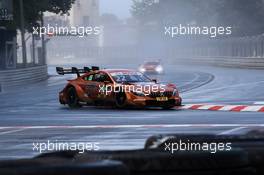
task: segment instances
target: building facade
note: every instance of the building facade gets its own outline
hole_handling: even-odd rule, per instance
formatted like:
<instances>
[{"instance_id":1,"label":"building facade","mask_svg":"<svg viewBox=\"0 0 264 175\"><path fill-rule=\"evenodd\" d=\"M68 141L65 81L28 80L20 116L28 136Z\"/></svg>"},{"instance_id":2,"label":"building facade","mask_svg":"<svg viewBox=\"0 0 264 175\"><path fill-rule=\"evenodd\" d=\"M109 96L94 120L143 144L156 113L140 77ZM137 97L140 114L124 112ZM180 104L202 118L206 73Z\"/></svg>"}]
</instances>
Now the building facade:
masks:
<instances>
[{"instance_id":1,"label":"building facade","mask_svg":"<svg viewBox=\"0 0 264 175\"><path fill-rule=\"evenodd\" d=\"M99 24L99 15L100 17L99 10L99 0L76 0L71 10L70 15L70 22L71 26L95 26Z\"/></svg>"}]
</instances>

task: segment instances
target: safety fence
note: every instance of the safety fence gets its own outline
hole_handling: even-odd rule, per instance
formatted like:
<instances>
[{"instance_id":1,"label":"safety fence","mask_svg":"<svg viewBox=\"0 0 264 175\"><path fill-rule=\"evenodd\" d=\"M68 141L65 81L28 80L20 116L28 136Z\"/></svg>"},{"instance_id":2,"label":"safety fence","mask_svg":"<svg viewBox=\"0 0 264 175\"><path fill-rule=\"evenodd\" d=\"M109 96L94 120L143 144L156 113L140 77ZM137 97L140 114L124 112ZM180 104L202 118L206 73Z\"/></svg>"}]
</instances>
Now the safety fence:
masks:
<instances>
[{"instance_id":1,"label":"safety fence","mask_svg":"<svg viewBox=\"0 0 264 175\"><path fill-rule=\"evenodd\" d=\"M206 41L194 42L189 45L189 47L183 47L179 49L173 49L169 56L173 63L179 62L201 64L210 64L214 65L232 67L247 68L264 69L264 36L247 37L235 38L222 39Z\"/></svg>"},{"instance_id":2,"label":"safety fence","mask_svg":"<svg viewBox=\"0 0 264 175\"><path fill-rule=\"evenodd\" d=\"M258 57L260 58L264 58L264 35L260 36L235 38L219 39L203 40L190 42L177 49L173 51L175 51L172 55L186 56L193 57L233 57L254 58Z\"/></svg>"},{"instance_id":3,"label":"safety fence","mask_svg":"<svg viewBox=\"0 0 264 175\"><path fill-rule=\"evenodd\" d=\"M124 62L128 63L133 62L142 62L142 60L150 58L155 59L161 59L171 63L176 63L180 61L187 61L194 60L203 62L226 61L230 62L230 60L235 64L241 61L245 63L249 61L258 63L264 59L264 35L260 36L235 38L219 39L206 39L183 41L173 42L168 44L156 43L132 46L108 47L103 47L89 46L86 44L81 44L75 47L70 42L68 45L66 41L61 40L56 43L57 47L48 50L48 58L52 58L50 62L55 61L67 62L67 60L73 60L77 61L79 59L89 62L89 61L104 62Z\"/></svg>"},{"instance_id":4,"label":"safety fence","mask_svg":"<svg viewBox=\"0 0 264 175\"><path fill-rule=\"evenodd\" d=\"M24 49L26 54L23 56L22 50L21 32L17 31L12 31L4 29L6 28L1 28L0 31L0 88L0 92L1 92L10 87L15 86L22 85L27 83L39 81L47 78L47 70L45 54L45 41L41 40L41 38L35 36L29 33L25 33L25 45Z\"/></svg>"},{"instance_id":5,"label":"safety fence","mask_svg":"<svg viewBox=\"0 0 264 175\"><path fill-rule=\"evenodd\" d=\"M0 70L7 70L21 68L31 67L44 65L46 64L45 51L46 53L45 47L46 41L30 33L25 33L25 47L24 49L25 53L23 57L23 50L22 43L21 32L17 31L12 31L1 29L0 30L0 64Z\"/></svg>"},{"instance_id":6,"label":"safety fence","mask_svg":"<svg viewBox=\"0 0 264 175\"><path fill-rule=\"evenodd\" d=\"M43 66L38 66L34 67L17 69L9 70L1 70L0 73L0 84L1 92L7 91L8 89L12 89L12 87L21 86L25 85L29 83L33 83L47 79L48 75L47 70L47 66L45 65Z\"/></svg>"}]
</instances>

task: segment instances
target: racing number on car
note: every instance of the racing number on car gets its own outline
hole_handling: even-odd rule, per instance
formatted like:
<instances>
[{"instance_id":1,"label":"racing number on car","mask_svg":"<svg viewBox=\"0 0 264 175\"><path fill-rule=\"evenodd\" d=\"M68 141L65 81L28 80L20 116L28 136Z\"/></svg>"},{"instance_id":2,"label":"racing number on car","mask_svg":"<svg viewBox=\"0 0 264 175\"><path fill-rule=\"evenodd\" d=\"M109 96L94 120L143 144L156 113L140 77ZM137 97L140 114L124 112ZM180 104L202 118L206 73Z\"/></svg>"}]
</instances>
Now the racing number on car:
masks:
<instances>
[{"instance_id":1,"label":"racing number on car","mask_svg":"<svg viewBox=\"0 0 264 175\"><path fill-rule=\"evenodd\" d=\"M126 81L126 77L121 75L119 77L118 75L116 81L118 82L122 82Z\"/></svg>"}]
</instances>

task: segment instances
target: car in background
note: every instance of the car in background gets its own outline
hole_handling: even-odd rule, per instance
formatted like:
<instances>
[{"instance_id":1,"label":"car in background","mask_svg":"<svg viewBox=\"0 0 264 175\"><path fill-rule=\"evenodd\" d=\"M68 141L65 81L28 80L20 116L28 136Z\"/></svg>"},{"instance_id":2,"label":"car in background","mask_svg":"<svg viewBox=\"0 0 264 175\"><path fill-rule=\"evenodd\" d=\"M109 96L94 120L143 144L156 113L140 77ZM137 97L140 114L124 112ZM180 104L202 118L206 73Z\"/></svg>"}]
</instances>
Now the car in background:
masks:
<instances>
[{"instance_id":1,"label":"car in background","mask_svg":"<svg viewBox=\"0 0 264 175\"><path fill-rule=\"evenodd\" d=\"M123 108L131 106L140 107L160 107L164 109L169 109L177 106L181 106L182 100L179 94L178 90L174 84L162 84L149 78L140 72L135 70L123 69L103 69L101 70L97 67L93 66L92 68L85 67L82 69L78 69L74 67L71 69L65 69L61 67L57 67L57 73L61 75L68 74L76 74L77 78L72 80L68 80L68 82L64 88L59 94L59 99L60 103L75 108L84 105L100 105L104 106L108 105L115 106L118 108Z\"/></svg>"},{"instance_id":2,"label":"car in background","mask_svg":"<svg viewBox=\"0 0 264 175\"><path fill-rule=\"evenodd\" d=\"M148 74L162 74L164 73L164 69L160 61L147 61L145 62L141 65L139 66L139 70L141 73Z\"/></svg>"}]
</instances>

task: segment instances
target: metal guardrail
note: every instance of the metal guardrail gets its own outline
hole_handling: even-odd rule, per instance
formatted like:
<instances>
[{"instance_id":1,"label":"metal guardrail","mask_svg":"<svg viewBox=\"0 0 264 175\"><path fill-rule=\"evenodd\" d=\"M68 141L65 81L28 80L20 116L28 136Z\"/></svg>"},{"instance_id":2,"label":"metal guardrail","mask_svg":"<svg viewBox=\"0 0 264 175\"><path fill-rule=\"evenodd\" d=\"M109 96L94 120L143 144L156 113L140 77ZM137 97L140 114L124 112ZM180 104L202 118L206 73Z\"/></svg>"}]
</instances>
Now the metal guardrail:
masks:
<instances>
[{"instance_id":1,"label":"metal guardrail","mask_svg":"<svg viewBox=\"0 0 264 175\"><path fill-rule=\"evenodd\" d=\"M69 57L80 58L91 58L106 59L110 58L115 59L126 59L127 62L129 58L138 58L139 62L143 58L172 58L170 59L185 57L244 57L251 58L257 57L264 58L264 35L259 36L249 37L225 38L220 39L216 39L180 40L176 40L170 43L171 42L157 43L161 46L153 46L147 43L147 41L145 45L123 46L107 47L99 47L83 45L78 45L77 49L72 49L72 46L69 44L64 44L69 41L62 40L64 39L51 41L54 42L48 47L53 47L48 52L49 58L56 58L61 59Z\"/></svg>"},{"instance_id":2,"label":"metal guardrail","mask_svg":"<svg viewBox=\"0 0 264 175\"><path fill-rule=\"evenodd\" d=\"M2 87L2 92L10 87L18 86L27 84L28 83L32 83L43 80L47 79L48 75L47 70L47 66L45 65L46 66L41 66L26 68L17 69L9 70L1 70L0 72L0 76Z\"/></svg>"},{"instance_id":3,"label":"metal guardrail","mask_svg":"<svg viewBox=\"0 0 264 175\"><path fill-rule=\"evenodd\" d=\"M148 44L141 46L137 45L133 46L100 47L89 47L86 45L79 45L76 50L71 49L67 44L63 45L64 40L54 40L52 47L60 46L60 48L55 48L48 50L49 58L57 58L55 60L61 62L71 61L75 58L74 60L79 60L84 62L88 60L98 63L110 63L115 62L128 64L133 63L140 63L144 60L149 58L162 60L166 63L178 64L180 62L188 62L210 64L222 66L226 66L239 67L264 69L263 60L264 62L264 35L259 35L259 36L213 39L185 40L181 40L169 42L159 43L160 47L156 47Z\"/></svg>"},{"instance_id":4,"label":"metal guardrail","mask_svg":"<svg viewBox=\"0 0 264 175\"><path fill-rule=\"evenodd\" d=\"M195 57L225 57L258 58L264 58L264 35L260 35L262 36L246 37L234 38L218 39L210 40L198 41L194 41L189 47L185 46L184 47L184 48L179 49L179 48L175 50L173 54L175 55L175 52L182 56Z\"/></svg>"},{"instance_id":5,"label":"metal guardrail","mask_svg":"<svg viewBox=\"0 0 264 175\"><path fill-rule=\"evenodd\" d=\"M210 65L228 67L246 68L253 69L264 69L264 58L252 58L234 57L186 57L182 59L176 59L171 62L171 64L177 64L181 63L206 65Z\"/></svg>"}]
</instances>

